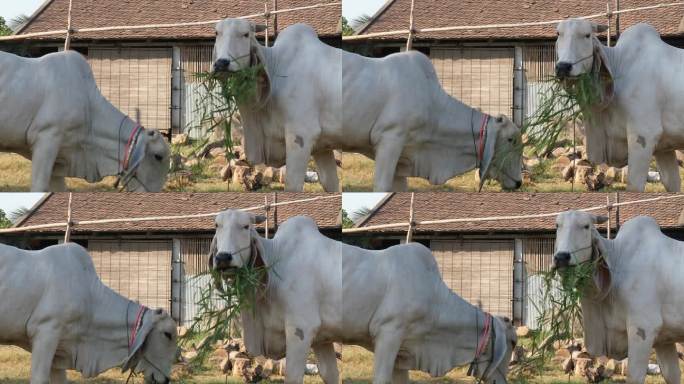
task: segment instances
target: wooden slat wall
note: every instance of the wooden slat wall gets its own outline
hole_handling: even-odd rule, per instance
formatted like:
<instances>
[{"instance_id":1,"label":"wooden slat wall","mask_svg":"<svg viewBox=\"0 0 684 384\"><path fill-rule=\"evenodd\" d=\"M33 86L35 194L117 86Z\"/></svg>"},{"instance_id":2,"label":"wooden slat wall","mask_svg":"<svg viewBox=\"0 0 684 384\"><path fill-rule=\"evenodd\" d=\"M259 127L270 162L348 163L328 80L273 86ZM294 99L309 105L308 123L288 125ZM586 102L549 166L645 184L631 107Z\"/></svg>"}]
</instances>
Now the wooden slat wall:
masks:
<instances>
[{"instance_id":1,"label":"wooden slat wall","mask_svg":"<svg viewBox=\"0 0 684 384\"><path fill-rule=\"evenodd\" d=\"M88 60L92 68L98 85L103 95L123 112L135 120L136 116L136 109L140 110L142 123L145 127L165 131L170 130L171 85L172 53L171 48L131 48L113 49L91 48L88 54Z\"/></svg>"},{"instance_id":2,"label":"wooden slat wall","mask_svg":"<svg viewBox=\"0 0 684 384\"><path fill-rule=\"evenodd\" d=\"M213 286L210 275L208 275L208 256L211 243L211 238L189 238L187 239L181 239L181 258L183 271L182 275L181 304L181 324L185 326L190 326L197 315L200 309L197 303L201 297L202 292L209 286ZM212 302L217 308L226 304L217 298Z\"/></svg>"},{"instance_id":3,"label":"wooden slat wall","mask_svg":"<svg viewBox=\"0 0 684 384\"><path fill-rule=\"evenodd\" d=\"M205 138L207 127L201 127L203 115L208 107L203 104L208 101L204 87L197 79L196 74L210 71L213 61L213 45L197 45L195 46L187 46L181 47L181 71L183 78L181 112L181 126L184 132L174 132L174 134L181 133L188 133L191 137L196 139Z\"/></svg>"},{"instance_id":4,"label":"wooden slat wall","mask_svg":"<svg viewBox=\"0 0 684 384\"><path fill-rule=\"evenodd\" d=\"M429 243L436 259L443 279L448 286L466 300L475 305L481 302L484 310L496 315L512 317L513 273L514 241L481 241L477 240L459 241L450 241L439 240Z\"/></svg>"},{"instance_id":5,"label":"wooden slat wall","mask_svg":"<svg viewBox=\"0 0 684 384\"><path fill-rule=\"evenodd\" d=\"M526 46L523 49L524 71L526 81L531 82L550 81L555 75L555 63L556 59L555 48L554 44L546 44L542 45Z\"/></svg>"},{"instance_id":6,"label":"wooden slat wall","mask_svg":"<svg viewBox=\"0 0 684 384\"><path fill-rule=\"evenodd\" d=\"M93 260L97 272L103 282L108 286L129 299L138 301L151 308L163 308L170 312L171 288L172 241L131 241L127 240L115 241L91 240L88 244L88 248Z\"/></svg>"},{"instance_id":7,"label":"wooden slat wall","mask_svg":"<svg viewBox=\"0 0 684 384\"><path fill-rule=\"evenodd\" d=\"M542 293L544 288L543 279L537 272L546 271L550 270L554 250L555 238L529 238L523 240L523 252L525 272L524 277L525 282L524 287L523 308L523 324L527 326L531 329L538 329L538 325L539 310L549 303L544 302L544 298Z\"/></svg>"},{"instance_id":8,"label":"wooden slat wall","mask_svg":"<svg viewBox=\"0 0 684 384\"><path fill-rule=\"evenodd\" d=\"M195 46L187 46L181 47L181 68L183 72L185 83L189 83L196 82L194 74L202 72L208 72L211 68L213 60L213 45L199 45Z\"/></svg>"},{"instance_id":9,"label":"wooden slat wall","mask_svg":"<svg viewBox=\"0 0 684 384\"><path fill-rule=\"evenodd\" d=\"M509 48L431 48L430 56L443 88L452 96L473 107L479 108L483 111L490 114L503 114L510 117L512 113L513 95L513 76L514 50Z\"/></svg>"}]
</instances>

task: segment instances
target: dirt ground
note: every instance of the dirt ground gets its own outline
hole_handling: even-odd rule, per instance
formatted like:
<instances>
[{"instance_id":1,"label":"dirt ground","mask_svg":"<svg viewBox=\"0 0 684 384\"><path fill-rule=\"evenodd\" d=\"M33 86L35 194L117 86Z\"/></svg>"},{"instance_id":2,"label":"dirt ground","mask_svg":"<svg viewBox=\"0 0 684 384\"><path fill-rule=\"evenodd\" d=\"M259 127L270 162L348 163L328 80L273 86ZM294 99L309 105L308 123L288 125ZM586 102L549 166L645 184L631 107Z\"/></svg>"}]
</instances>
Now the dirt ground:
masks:
<instances>
[{"instance_id":1,"label":"dirt ground","mask_svg":"<svg viewBox=\"0 0 684 384\"><path fill-rule=\"evenodd\" d=\"M359 347L345 346L343 352L343 359L339 366L343 383L348 384L372 384L373 359L371 353ZM28 384L30 375L30 355L22 350L12 347L0 347L0 383L7 384ZM216 370L209 369L191 376L174 377L174 382L185 383L214 384L235 384L242 383L241 379L223 375ZM426 374L419 372L411 372L410 378L412 383L428 384L433 383L458 384L475 383L473 379L466 376L466 368L460 368L452 371L444 378L431 378ZM121 374L118 369L113 369L94 379L83 380L79 373L69 372L68 376L69 382L80 383L115 384L125 383L127 377ZM526 381L508 380L512 383L524 382L536 384L553 384L557 383L580 384L585 382L572 376L563 375L558 369L550 369L541 377ZM650 376L646 380L647 384L665 383L661 376ZM306 376L305 384L323 383L318 376ZM283 378L277 376L263 383L283 383ZM624 383L624 378L620 377L603 383ZM142 383L142 378L136 378L133 382Z\"/></svg>"}]
</instances>

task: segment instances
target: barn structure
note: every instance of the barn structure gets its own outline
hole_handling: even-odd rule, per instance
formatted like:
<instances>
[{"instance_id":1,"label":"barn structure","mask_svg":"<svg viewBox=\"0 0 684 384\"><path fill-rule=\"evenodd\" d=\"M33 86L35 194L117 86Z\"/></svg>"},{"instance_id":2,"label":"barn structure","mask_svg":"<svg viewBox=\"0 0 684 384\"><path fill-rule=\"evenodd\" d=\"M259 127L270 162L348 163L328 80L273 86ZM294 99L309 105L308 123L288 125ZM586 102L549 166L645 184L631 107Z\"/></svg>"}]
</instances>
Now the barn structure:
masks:
<instances>
[{"instance_id":1,"label":"barn structure","mask_svg":"<svg viewBox=\"0 0 684 384\"><path fill-rule=\"evenodd\" d=\"M431 248L439 266L442 277L448 286L471 303L481 303L484 309L495 314L509 316L518 324L530 325L536 321L535 295L538 295L541 281L533 275L550 267L554 248L555 217L529 219L418 225L412 239ZM414 197L414 221L503 216L535 215L606 205L606 195L602 193L514 193L471 193L467 194L437 193L417 193ZM616 207L611 212L611 228L613 238L624 221L639 215L653 216L658 222L664 233L674 238L684 240L684 207L682 199L670 199ZM411 193L389 194L363 219L355 225L359 228L409 221ZM407 228L385 228L345 234L346 240L372 248L381 249L406 241ZM609 195L612 203L656 198L667 195L619 193ZM605 209L593 213L607 214ZM599 228L605 234L606 224Z\"/></svg>"},{"instance_id":2,"label":"barn structure","mask_svg":"<svg viewBox=\"0 0 684 384\"><path fill-rule=\"evenodd\" d=\"M468 104L491 114L502 113L512 118L519 125L536 111L540 96L549 86L547 79L553 75L555 56L554 44L556 36L555 25L419 33L415 35L413 48L427 54L431 59L444 89L453 96ZM414 28L429 28L538 22L605 13L608 5L612 10L651 6L656 3L651 0L607 0L549 1L531 0L511 1L489 0L465 0L454 2L435 0L415 1L414 16ZM684 5L615 15L610 19L613 45L619 33L635 23L644 22L654 25L668 43L680 47L684 46L684 37L679 28L684 12ZM387 0L385 4L357 34L375 33L409 29L411 0ZM345 40L343 47L371 56L380 57L405 49L407 35L394 35L360 40ZM592 19L604 25L609 21L607 17Z\"/></svg>"},{"instance_id":3,"label":"barn structure","mask_svg":"<svg viewBox=\"0 0 684 384\"><path fill-rule=\"evenodd\" d=\"M198 128L200 115L197 105L200 87L194 73L208 71L212 62L212 53L215 33L213 24L203 26L86 32L73 34L71 48L84 54L92 67L96 80L104 96L125 113L134 117L138 108L143 126L175 134ZM211 0L197 1L189 0L122 1L118 0L81 0L73 2L72 29L178 23L217 20L230 17L237 17L281 10L334 2L334 0L241 0L237 1ZM321 38L329 44L339 46L341 5L335 5L273 15L268 18L269 32L271 44L279 31L295 23L305 22L315 28ZM67 29L69 0L47 0L30 18L16 35ZM0 49L7 50L26 56L36 57L63 49L65 35L28 38L1 44ZM252 21L264 24L267 20L263 17L255 17Z\"/></svg>"},{"instance_id":4,"label":"barn structure","mask_svg":"<svg viewBox=\"0 0 684 384\"><path fill-rule=\"evenodd\" d=\"M72 229L71 240L87 248L99 275L105 284L125 296L139 301L147 306L165 308L179 324L189 325L198 309L195 304L201 289L206 287L209 277L203 275L207 270L209 246L215 230L213 217L187 219L129 222L76 226ZM72 221L164 216L192 215L264 205L267 198L269 204L316 198L325 194L281 193L199 193L145 194L80 193L72 195ZM333 238L339 238L341 225L341 196L319 200L298 202L289 205L273 206L268 210L268 222L257 229L263 234L267 223L271 238L280 224L289 218L298 215L308 215L316 221L322 233ZM21 227L66 222L69 193L47 194L16 226ZM2 241L26 249L41 249L64 241L64 228L34 230L3 236ZM253 212L266 215L266 211Z\"/></svg>"}]
</instances>

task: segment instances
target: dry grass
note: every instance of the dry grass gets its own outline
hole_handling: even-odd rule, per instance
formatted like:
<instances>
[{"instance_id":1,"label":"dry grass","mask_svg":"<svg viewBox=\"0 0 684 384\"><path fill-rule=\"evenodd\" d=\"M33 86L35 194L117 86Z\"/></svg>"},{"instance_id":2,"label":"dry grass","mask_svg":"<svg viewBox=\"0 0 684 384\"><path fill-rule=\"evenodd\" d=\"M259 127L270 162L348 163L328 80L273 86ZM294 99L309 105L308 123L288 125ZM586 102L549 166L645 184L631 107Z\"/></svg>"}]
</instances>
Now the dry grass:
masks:
<instances>
[{"instance_id":1,"label":"dry grass","mask_svg":"<svg viewBox=\"0 0 684 384\"><path fill-rule=\"evenodd\" d=\"M343 361L339 366L343 383L348 384L372 384L373 354L362 348L353 346L346 346L343 351ZM7 384L28 384L30 375L30 355L21 349L10 347L0 347L0 383ZM241 379L224 375L214 369L208 369L190 376L178 377L174 375L175 382L207 384L235 384L242 383ZM421 372L411 372L410 376L411 382L424 384L441 383L460 384L475 383L474 379L466 376L466 367L453 370L445 378L432 378ZM77 372L69 372L68 379L74 383L120 384L126 382L126 376L122 375L118 369L113 369L94 379L83 379ZM582 384L586 381L564 374L558 369L550 369L541 377L527 381L534 384ZM665 382L661 376L647 376L646 384L660 384ZM317 376L305 376L304 384L319 384L323 381ZM263 383L283 383L283 377L275 377ZM607 381L604 383L624 383L624 377L618 377L614 380ZM143 379L137 378L134 382L141 383Z\"/></svg>"},{"instance_id":2,"label":"dry grass","mask_svg":"<svg viewBox=\"0 0 684 384\"><path fill-rule=\"evenodd\" d=\"M342 160L342 169L341 176L343 191L348 192L367 192L373 190L374 161L362 155L349 153L344 153ZM571 191L586 192L586 186L581 184L575 184L573 190L573 184L562 179L559 172L554 170L550 161L535 167L531 173L531 178L524 183L520 191L531 192L567 192ZM427 180L419 178L409 178L409 191L437 191L470 192L477 191L478 185L475 170L449 180L446 184L437 186L431 185ZM483 191L496 192L503 191L497 181L488 181L483 188ZM665 192L664 186L660 183L647 183L645 192ZM627 184L617 183L604 190L607 192L625 190ZM684 169L680 169L680 175L684 180Z\"/></svg>"}]
</instances>

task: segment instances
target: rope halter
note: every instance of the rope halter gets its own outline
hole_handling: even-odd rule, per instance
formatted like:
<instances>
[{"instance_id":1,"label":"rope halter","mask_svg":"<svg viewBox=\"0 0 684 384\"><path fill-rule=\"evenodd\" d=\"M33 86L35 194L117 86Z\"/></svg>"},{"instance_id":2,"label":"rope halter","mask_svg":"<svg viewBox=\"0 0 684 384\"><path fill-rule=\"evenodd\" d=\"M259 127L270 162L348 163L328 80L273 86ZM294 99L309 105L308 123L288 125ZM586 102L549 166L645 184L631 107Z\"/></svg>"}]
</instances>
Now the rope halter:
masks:
<instances>
[{"instance_id":1,"label":"rope halter","mask_svg":"<svg viewBox=\"0 0 684 384\"><path fill-rule=\"evenodd\" d=\"M118 174L118 177L115 184L115 188L118 188L120 184L124 187L127 186L131 179L135 177L135 173L137 169L142 161L142 159L136 159L136 163L132 164L130 163L133 154L139 142L140 135L144 132L144 128L137 122L128 138L127 143L124 149L124 158L120 165L121 169Z\"/></svg>"},{"instance_id":2,"label":"rope halter","mask_svg":"<svg viewBox=\"0 0 684 384\"><path fill-rule=\"evenodd\" d=\"M493 344L492 335L493 317L489 313L485 312L484 315L484 324L481 333L478 333L476 344L475 354L472 361L467 373L468 376L475 376L480 372L477 372L477 364L480 363L479 359L482 357L486 350L487 346L492 339L492 346ZM479 318L479 314L476 314L476 329L477 327L477 319ZM492 360L493 358L493 350L492 352ZM487 370L485 368L485 373ZM492 363L490 360L490 364Z\"/></svg>"},{"instance_id":3,"label":"rope halter","mask_svg":"<svg viewBox=\"0 0 684 384\"><path fill-rule=\"evenodd\" d=\"M485 145L486 144L487 128L490 117L487 113L483 113L480 126L479 133L477 153L477 163L481 165L483 160Z\"/></svg>"}]
</instances>

